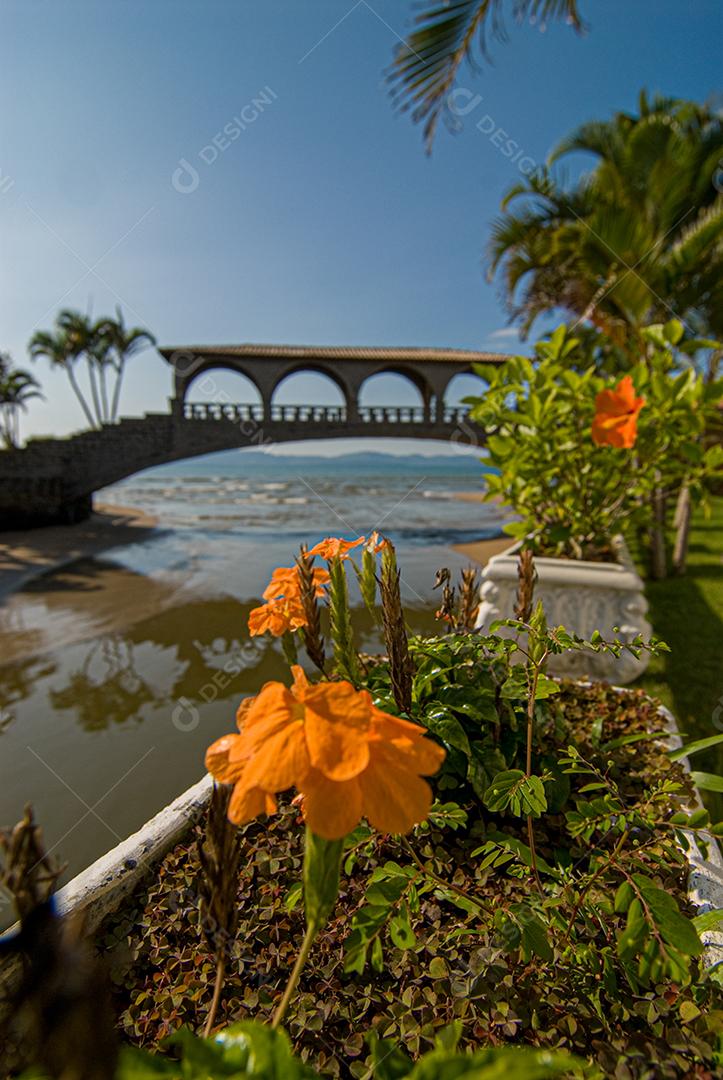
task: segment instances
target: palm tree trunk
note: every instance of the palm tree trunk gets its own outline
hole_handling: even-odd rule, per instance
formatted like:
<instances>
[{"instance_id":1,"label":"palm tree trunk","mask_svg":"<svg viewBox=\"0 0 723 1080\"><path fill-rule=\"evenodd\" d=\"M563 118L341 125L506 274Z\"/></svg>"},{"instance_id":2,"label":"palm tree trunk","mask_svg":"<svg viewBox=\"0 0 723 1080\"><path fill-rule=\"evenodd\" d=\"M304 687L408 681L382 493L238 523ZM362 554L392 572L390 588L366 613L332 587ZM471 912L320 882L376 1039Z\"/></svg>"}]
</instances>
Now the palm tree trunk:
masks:
<instances>
[{"instance_id":1,"label":"palm tree trunk","mask_svg":"<svg viewBox=\"0 0 723 1080\"><path fill-rule=\"evenodd\" d=\"M79 386L74 373L70 362L64 366L72 387L76 395L91 428L97 427L91 412Z\"/></svg>"},{"instance_id":2,"label":"palm tree trunk","mask_svg":"<svg viewBox=\"0 0 723 1080\"><path fill-rule=\"evenodd\" d=\"M100 427L102 424L102 415L98 393L95 370L95 362L90 356L86 356L92 398L97 421L95 426Z\"/></svg>"},{"instance_id":3,"label":"palm tree trunk","mask_svg":"<svg viewBox=\"0 0 723 1080\"><path fill-rule=\"evenodd\" d=\"M663 580L667 575L667 567L665 537L665 502L662 490L658 487L652 495L653 515L653 522L651 532L651 573L654 580Z\"/></svg>"},{"instance_id":4,"label":"palm tree trunk","mask_svg":"<svg viewBox=\"0 0 723 1080\"><path fill-rule=\"evenodd\" d=\"M111 411L110 422L115 422L117 418L119 406L120 393L124 372L124 363L123 359L119 357L118 367L116 373L116 379L113 393Z\"/></svg>"},{"instance_id":5,"label":"palm tree trunk","mask_svg":"<svg viewBox=\"0 0 723 1080\"><path fill-rule=\"evenodd\" d=\"M103 416L103 422L107 423L109 419L108 406L108 398L106 384L106 379L105 364L101 362L99 366L100 395L102 404Z\"/></svg>"},{"instance_id":6,"label":"palm tree trunk","mask_svg":"<svg viewBox=\"0 0 723 1080\"><path fill-rule=\"evenodd\" d=\"M685 574L689 540L692 506L689 486L686 482L681 487L679 492L675 515L675 522L676 534L672 558L673 570L678 575Z\"/></svg>"}]
</instances>

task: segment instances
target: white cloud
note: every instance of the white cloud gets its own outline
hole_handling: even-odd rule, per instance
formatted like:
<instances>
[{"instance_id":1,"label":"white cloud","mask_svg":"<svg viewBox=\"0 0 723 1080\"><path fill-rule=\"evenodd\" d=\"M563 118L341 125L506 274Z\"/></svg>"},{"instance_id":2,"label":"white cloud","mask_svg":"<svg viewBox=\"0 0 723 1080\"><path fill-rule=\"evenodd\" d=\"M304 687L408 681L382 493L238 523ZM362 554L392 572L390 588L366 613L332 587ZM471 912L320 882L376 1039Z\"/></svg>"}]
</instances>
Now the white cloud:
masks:
<instances>
[{"instance_id":1,"label":"white cloud","mask_svg":"<svg viewBox=\"0 0 723 1080\"><path fill-rule=\"evenodd\" d=\"M489 335L490 339L498 339L519 338L519 330L515 327L504 327L506 328L501 328L494 331Z\"/></svg>"}]
</instances>

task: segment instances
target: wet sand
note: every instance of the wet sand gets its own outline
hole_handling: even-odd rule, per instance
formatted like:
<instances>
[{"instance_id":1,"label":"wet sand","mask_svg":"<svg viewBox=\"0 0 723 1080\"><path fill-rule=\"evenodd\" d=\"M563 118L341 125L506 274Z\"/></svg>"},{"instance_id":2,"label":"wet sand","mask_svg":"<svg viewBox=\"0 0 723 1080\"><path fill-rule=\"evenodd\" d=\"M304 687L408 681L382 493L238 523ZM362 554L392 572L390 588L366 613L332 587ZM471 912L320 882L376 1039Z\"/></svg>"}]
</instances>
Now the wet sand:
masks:
<instances>
[{"instance_id":1,"label":"wet sand","mask_svg":"<svg viewBox=\"0 0 723 1080\"><path fill-rule=\"evenodd\" d=\"M506 535L494 538L484 539L474 542L457 545L453 545L453 550L459 554L483 566L494 556L509 548L514 542L512 538Z\"/></svg>"},{"instance_id":2,"label":"wet sand","mask_svg":"<svg viewBox=\"0 0 723 1080\"><path fill-rule=\"evenodd\" d=\"M501 534L497 537L489 538L467 543L452 545L454 551L463 556L483 566L494 556L507 549L514 542L512 537ZM456 492L451 496L458 501L470 503L477 503L490 502L485 500L483 492Z\"/></svg>"},{"instance_id":3,"label":"wet sand","mask_svg":"<svg viewBox=\"0 0 723 1080\"><path fill-rule=\"evenodd\" d=\"M99 505L87 521L74 525L48 526L32 530L0 532L0 601L36 578L80 559L100 554L114 547L143 541L153 534L158 523L156 518L142 511L121 506Z\"/></svg>"}]
</instances>

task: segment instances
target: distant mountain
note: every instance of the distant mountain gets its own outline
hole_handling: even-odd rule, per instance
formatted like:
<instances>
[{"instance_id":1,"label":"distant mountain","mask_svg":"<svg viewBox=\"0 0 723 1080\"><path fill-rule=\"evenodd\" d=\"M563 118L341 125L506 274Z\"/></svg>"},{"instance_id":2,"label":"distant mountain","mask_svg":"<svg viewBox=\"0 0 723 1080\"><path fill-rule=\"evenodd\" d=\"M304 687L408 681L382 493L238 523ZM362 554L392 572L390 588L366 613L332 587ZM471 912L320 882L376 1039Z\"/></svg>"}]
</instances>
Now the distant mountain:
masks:
<instances>
[{"instance_id":1,"label":"distant mountain","mask_svg":"<svg viewBox=\"0 0 723 1080\"><path fill-rule=\"evenodd\" d=\"M286 472L303 473L307 468L318 473L334 473L339 472L371 475L382 473L426 475L435 474L471 476L483 473L489 469L478 457L469 454L429 456L422 454L399 455L375 451L352 452L336 456L318 455L292 455L270 454L257 449L224 451L154 467L153 472L165 475L236 475L254 470L274 474Z\"/></svg>"}]
</instances>

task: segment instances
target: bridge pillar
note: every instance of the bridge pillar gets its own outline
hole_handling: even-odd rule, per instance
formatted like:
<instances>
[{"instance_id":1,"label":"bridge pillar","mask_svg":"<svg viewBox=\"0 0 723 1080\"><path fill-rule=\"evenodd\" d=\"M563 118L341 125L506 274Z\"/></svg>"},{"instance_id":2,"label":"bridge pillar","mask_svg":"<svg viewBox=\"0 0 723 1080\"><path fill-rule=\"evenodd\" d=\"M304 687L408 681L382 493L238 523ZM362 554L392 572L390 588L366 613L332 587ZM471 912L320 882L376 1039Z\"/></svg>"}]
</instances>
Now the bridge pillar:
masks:
<instances>
[{"instance_id":1,"label":"bridge pillar","mask_svg":"<svg viewBox=\"0 0 723 1080\"><path fill-rule=\"evenodd\" d=\"M422 391L423 404L425 420L428 422L433 422L435 418L432 407L433 391L431 387L425 382Z\"/></svg>"}]
</instances>

